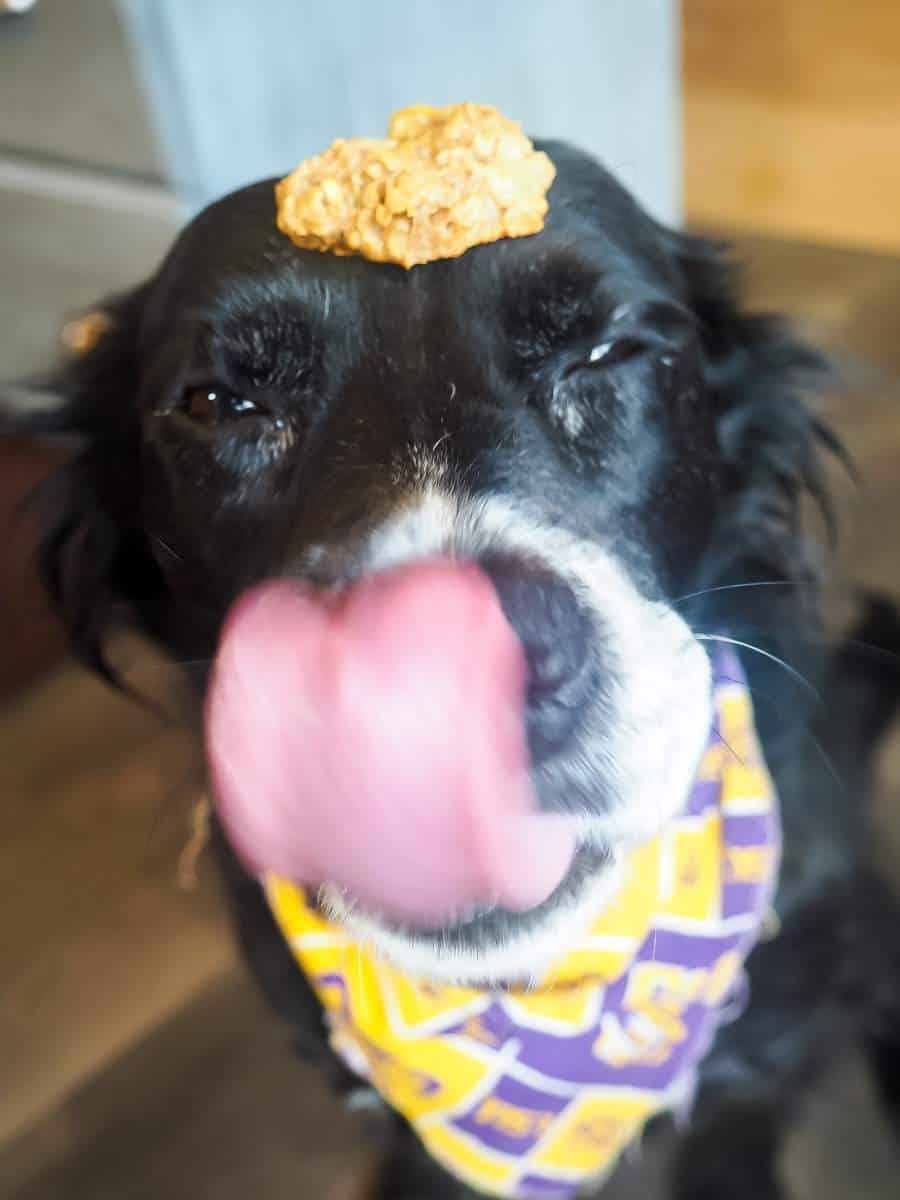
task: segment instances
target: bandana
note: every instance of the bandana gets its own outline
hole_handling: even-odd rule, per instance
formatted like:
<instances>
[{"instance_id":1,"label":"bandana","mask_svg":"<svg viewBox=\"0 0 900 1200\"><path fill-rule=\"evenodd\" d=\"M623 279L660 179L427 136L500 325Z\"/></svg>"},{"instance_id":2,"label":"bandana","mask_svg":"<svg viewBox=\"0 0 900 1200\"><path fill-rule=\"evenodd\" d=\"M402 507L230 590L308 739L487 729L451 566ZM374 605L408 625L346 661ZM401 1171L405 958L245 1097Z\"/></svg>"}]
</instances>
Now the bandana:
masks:
<instances>
[{"instance_id":1,"label":"bandana","mask_svg":"<svg viewBox=\"0 0 900 1200\"><path fill-rule=\"evenodd\" d=\"M495 990L435 984L404 974L312 908L301 889L273 875L266 880L268 899L284 936L325 1009L333 1047L355 1072L369 1079L387 1103L407 1119L431 1155L453 1175L483 1193L501 1197L570 1197L607 1176L621 1152L654 1114L689 1103L697 1067L723 1020L734 1010L743 986L743 966L773 897L781 847L777 800L755 733L751 700L737 656L725 649L713 666L714 717L705 752L683 810L657 839L629 855L623 886L582 937L531 986Z\"/></svg>"}]
</instances>

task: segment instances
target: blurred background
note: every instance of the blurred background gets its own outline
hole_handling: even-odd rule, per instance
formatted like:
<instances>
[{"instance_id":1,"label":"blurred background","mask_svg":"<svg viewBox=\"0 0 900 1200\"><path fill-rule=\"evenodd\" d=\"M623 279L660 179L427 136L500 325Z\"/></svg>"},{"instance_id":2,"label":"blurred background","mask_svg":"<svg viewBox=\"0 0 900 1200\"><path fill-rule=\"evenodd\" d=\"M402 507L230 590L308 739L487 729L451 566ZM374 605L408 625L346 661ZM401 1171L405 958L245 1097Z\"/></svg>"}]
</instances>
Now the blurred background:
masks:
<instances>
[{"instance_id":1,"label":"blurred background","mask_svg":"<svg viewBox=\"0 0 900 1200\"><path fill-rule=\"evenodd\" d=\"M844 534L834 577L900 590L900 6L878 0L619 0L469 0L301 5L292 0L17 0L0 0L0 379L20 378L52 361L71 314L152 271L185 217L232 185L287 170L340 135L380 134L392 109L414 101L496 103L533 133L566 137L596 152L660 219L731 237L745 263L748 301L785 310L843 366L847 386L822 404L855 455L865 485L856 493L839 484ZM317 1078L294 1060L285 1032L267 1015L233 954L210 865L201 863L196 887L180 887L177 868L201 779L194 738L108 690L66 659L63 638L41 599L32 568L34 528L15 512L28 489L68 452L64 444L20 442L0 446L0 853L0 1195L23 1199L323 1197L366 1155L357 1124L334 1105ZM784 1167L797 1198L896 1198L900 1155L887 1136L861 1066L853 1059L838 1064L787 1150ZM900 882L900 743L895 737L881 766L878 851ZM123 639L115 653L138 686L172 703L176 677L152 648ZM668 1149L663 1138L619 1172L612 1197L658 1197Z\"/></svg>"}]
</instances>

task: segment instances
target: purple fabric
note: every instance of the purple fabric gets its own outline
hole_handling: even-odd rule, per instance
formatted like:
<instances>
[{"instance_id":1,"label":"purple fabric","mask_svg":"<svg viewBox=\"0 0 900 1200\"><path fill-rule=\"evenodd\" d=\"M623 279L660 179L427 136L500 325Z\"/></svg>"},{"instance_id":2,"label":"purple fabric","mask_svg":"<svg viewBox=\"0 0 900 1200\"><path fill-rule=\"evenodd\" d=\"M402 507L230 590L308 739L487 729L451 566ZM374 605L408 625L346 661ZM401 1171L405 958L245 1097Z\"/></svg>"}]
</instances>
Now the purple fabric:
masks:
<instances>
[{"instance_id":1,"label":"purple fabric","mask_svg":"<svg viewBox=\"0 0 900 1200\"><path fill-rule=\"evenodd\" d=\"M776 802L768 812L722 814L722 883L708 917L685 923L658 917L623 974L606 988L598 985L596 1007L588 1028L530 1020L503 992L491 993L478 1017L463 1020L449 1012L446 1027L435 1035L475 1054L479 1051L503 1052L502 1074L469 1107L448 1119L447 1125L486 1151L514 1157L526 1154L561 1127L558 1118L576 1110L585 1088L636 1089L666 1105L688 1096L696 1070L722 1021L734 1016L746 999L746 982L740 966L754 943L765 908L770 901L781 839ZM538 1171L536 1155L521 1179L506 1194L517 1197L572 1197L581 1185ZM697 780L682 813L692 819L722 808L721 780ZM731 647L719 647L713 663L714 687L739 686L744 675ZM316 981L338 988L346 1001L344 982L337 974ZM416 1084L429 1095L441 1084L424 1076ZM721 741L718 718L711 727L708 749ZM716 967L728 967L723 984L713 983ZM585 1125L585 1135L606 1136L604 1129ZM683 991L668 992L670 978ZM377 1070L381 1052L373 1050L373 1064ZM646 991L634 992L637 975Z\"/></svg>"}]
</instances>

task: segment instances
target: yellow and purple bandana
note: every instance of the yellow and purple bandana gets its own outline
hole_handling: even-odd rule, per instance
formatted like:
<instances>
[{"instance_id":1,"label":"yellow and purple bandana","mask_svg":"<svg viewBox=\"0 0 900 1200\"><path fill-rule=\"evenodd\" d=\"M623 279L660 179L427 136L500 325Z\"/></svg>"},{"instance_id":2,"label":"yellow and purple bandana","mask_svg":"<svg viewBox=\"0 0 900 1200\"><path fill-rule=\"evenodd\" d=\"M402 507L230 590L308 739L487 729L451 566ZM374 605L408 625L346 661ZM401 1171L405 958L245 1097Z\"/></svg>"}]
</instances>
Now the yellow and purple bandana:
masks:
<instances>
[{"instance_id":1,"label":"yellow and purple bandana","mask_svg":"<svg viewBox=\"0 0 900 1200\"><path fill-rule=\"evenodd\" d=\"M430 1154L453 1174L478 1191L501 1197L569 1197L605 1176L651 1116L689 1100L697 1066L743 984L743 966L772 899L779 863L780 833L776 796L755 733L751 701L737 657L727 650L717 656L713 670L714 722L694 785L682 812L656 840L631 854L622 890L575 945L546 971L535 987L491 990L439 985L408 977L309 906L301 889L275 876L267 880L268 901L286 939L325 1008L335 1050L410 1122Z\"/></svg>"}]
</instances>

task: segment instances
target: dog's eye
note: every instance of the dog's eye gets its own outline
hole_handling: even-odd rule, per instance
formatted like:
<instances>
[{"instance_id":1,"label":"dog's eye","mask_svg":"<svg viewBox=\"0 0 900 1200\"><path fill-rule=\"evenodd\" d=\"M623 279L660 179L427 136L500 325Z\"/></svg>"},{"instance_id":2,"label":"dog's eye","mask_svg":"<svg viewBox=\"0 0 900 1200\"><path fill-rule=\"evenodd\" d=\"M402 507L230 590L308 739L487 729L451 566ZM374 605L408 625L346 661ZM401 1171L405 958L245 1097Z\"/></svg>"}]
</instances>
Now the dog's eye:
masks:
<instances>
[{"instance_id":1,"label":"dog's eye","mask_svg":"<svg viewBox=\"0 0 900 1200\"><path fill-rule=\"evenodd\" d=\"M626 363L645 358L652 345L650 341L633 335L624 335L596 344L587 356L569 363L556 379L547 402L550 419L567 437L577 440L601 429L607 422L621 385L616 369Z\"/></svg>"},{"instance_id":2,"label":"dog's eye","mask_svg":"<svg viewBox=\"0 0 900 1200\"><path fill-rule=\"evenodd\" d=\"M186 388L182 395L177 409L186 417L200 425L212 425L222 422L239 419L259 412L258 406L246 398L219 386L204 385Z\"/></svg>"},{"instance_id":3,"label":"dog's eye","mask_svg":"<svg viewBox=\"0 0 900 1200\"><path fill-rule=\"evenodd\" d=\"M588 359L590 365L603 368L615 366L639 355L648 347L641 339L630 336L626 336L609 340L595 345L590 352Z\"/></svg>"}]
</instances>

